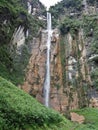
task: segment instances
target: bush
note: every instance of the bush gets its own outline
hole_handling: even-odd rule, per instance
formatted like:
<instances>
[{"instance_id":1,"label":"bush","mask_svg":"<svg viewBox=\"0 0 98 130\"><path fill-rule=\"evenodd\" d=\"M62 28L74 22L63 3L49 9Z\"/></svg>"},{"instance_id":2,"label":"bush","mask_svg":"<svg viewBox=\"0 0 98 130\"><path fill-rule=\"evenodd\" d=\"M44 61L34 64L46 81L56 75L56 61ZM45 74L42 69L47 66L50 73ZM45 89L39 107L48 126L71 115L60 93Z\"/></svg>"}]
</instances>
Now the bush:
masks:
<instances>
[{"instance_id":1,"label":"bush","mask_svg":"<svg viewBox=\"0 0 98 130\"><path fill-rule=\"evenodd\" d=\"M64 35L68 33L69 31L73 36L73 34L77 34L77 33L82 25L82 24L83 23L78 20L67 18L66 17L62 23L61 22L60 28L61 34Z\"/></svg>"},{"instance_id":2,"label":"bush","mask_svg":"<svg viewBox=\"0 0 98 130\"><path fill-rule=\"evenodd\" d=\"M28 126L32 128L40 126L40 127L45 125L44 124L48 125L47 126L51 124L57 124L63 120L61 115L58 113L52 110L47 108L39 103L33 98L21 90L20 90L12 84L4 79L0 77L0 125L1 129L12 130L17 128L24 129Z\"/></svg>"}]
</instances>

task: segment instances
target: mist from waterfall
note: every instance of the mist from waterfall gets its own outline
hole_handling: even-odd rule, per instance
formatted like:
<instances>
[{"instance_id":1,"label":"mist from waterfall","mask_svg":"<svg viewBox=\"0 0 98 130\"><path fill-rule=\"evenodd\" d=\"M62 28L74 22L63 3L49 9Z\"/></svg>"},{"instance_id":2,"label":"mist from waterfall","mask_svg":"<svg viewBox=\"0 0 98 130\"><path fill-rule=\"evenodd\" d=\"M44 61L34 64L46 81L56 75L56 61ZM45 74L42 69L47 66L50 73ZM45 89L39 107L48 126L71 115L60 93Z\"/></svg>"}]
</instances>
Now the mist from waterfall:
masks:
<instances>
[{"instance_id":1,"label":"mist from waterfall","mask_svg":"<svg viewBox=\"0 0 98 130\"><path fill-rule=\"evenodd\" d=\"M47 42L47 55L46 68L46 74L44 86L44 92L45 102L45 106L49 107L49 100L50 86L50 53L51 39L52 32L51 21L51 13L47 12L47 31L48 35Z\"/></svg>"}]
</instances>

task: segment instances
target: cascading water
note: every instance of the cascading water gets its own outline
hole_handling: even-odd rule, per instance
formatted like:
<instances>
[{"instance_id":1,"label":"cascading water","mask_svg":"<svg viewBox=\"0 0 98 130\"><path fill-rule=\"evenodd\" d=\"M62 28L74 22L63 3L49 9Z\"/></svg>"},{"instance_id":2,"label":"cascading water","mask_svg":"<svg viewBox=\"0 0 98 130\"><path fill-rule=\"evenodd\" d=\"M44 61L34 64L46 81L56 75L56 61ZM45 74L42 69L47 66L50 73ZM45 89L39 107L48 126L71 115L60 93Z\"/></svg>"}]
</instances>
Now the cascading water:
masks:
<instances>
[{"instance_id":1,"label":"cascading water","mask_svg":"<svg viewBox=\"0 0 98 130\"><path fill-rule=\"evenodd\" d=\"M32 8L31 4L29 3L31 2L27 2L28 9L28 13L31 14Z\"/></svg>"},{"instance_id":2,"label":"cascading water","mask_svg":"<svg viewBox=\"0 0 98 130\"><path fill-rule=\"evenodd\" d=\"M87 0L83 0L83 5L85 6L85 10L87 14L88 13L88 9Z\"/></svg>"},{"instance_id":3,"label":"cascading water","mask_svg":"<svg viewBox=\"0 0 98 130\"><path fill-rule=\"evenodd\" d=\"M49 107L49 100L50 86L50 53L51 39L52 32L51 25L51 13L47 12L47 30L48 34L47 45L47 57L46 70L46 74L44 86L44 92L45 102L45 106Z\"/></svg>"}]
</instances>

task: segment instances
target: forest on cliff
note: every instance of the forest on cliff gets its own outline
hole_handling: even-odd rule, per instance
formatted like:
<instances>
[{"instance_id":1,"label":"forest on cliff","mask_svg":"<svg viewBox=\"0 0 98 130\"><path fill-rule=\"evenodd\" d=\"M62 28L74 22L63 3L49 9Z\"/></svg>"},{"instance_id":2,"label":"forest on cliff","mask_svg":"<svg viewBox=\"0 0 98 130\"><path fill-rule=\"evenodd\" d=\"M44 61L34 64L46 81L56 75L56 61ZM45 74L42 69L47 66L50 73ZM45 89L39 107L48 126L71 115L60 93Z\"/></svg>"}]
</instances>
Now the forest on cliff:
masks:
<instances>
[{"instance_id":1,"label":"forest on cliff","mask_svg":"<svg viewBox=\"0 0 98 130\"><path fill-rule=\"evenodd\" d=\"M98 0L63 0L55 5L50 7L49 13L51 13L52 23L52 29L50 53L50 78L49 103L49 109L44 104L45 92L44 85L47 69L46 71L47 56L47 45L46 47L47 39L47 14L46 7L38 0L0 0L0 130L84 130L98 130L98 63Z\"/></svg>"}]
</instances>

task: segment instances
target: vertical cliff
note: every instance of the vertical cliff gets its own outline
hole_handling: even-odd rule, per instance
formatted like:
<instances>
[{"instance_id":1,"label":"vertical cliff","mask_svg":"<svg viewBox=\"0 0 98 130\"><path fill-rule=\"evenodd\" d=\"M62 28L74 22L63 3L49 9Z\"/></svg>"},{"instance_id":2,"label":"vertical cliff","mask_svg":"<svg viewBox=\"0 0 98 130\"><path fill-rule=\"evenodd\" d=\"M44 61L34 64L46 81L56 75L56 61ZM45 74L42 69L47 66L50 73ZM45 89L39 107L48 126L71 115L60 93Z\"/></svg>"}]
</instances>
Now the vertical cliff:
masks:
<instances>
[{"instance_id":1,"label":"vertical cliff","mask_svg":"<svg viewBox=\"0 0 98 130\"><path fill-rule=\"evenodd\" d=\"M72 109L85 107L89 106L91 98L95 98L95 94L97 97L97 91L94 89L98 88L96 83L96 87L94 84L95 83L97 79L92 76L97 68L96 63L97 65L97 61L94 59L97 59L97 52L94 56L93 54L93 50L95 49L97 30L97 4L88 3L88 1L77 1L72 3L63 1L55 6L57 7L51 7L50 12L54 15L53 20L53 26L55 23L58 27L57 29L53 29L53 31L51 39L51 58L50 62L51 66L51 81L50 98L50 102L49 106L61 112L64 112ZM46 70L45 71L46 65L46 54L47 50L46 46L47 40L47 31L43 30L40 30L39 37L34 39L31 44L32 44L32 51L31 56L28 67L27 68L28 72L27 72L24 85L22 87L25 91L29 93L36 98L42 103L44 103L44 86ZM59 16L57 13L62 8L62 9ZM63 7L62 5L66 7L61 8ZM94 66L96 66L95 68L94 70ZM66 13L63 12L66 11ZM56 12L55 11L56 8Z\"/></svg>"},{"instance_id":2,"label":"vertical cliff","mask_svg":"<svg viewBox=\"0 0 98 130\"><path fill-rule=\"evenodd\" d=\"M54 7L51 7L50 10L52 17L53 27L51 39L50 65L51 81L51 85L49 99L49 107L50 107L59 111L62 112L77 108L82 108L88 106L97 107L96 103L98 98L98 55L98 44L97 46L98 38L98 2L95 0L82 0L84 1L79 0L73 1L74 0L67 1L63 0L58 4ZM25 91L34 97L40 102L44 104L45 102L45 96L44 98L45 91L44 87L46 72L46 60L47 46L46 46L48 35L46 28L46 14L44 6L38 1L32 0L19 1L15 1L11 0L10 2L1 0L0 3L0 28L1 26L0 33L0 75L5 78L11 81Z\"/></svg>"},{"instance_id":3,"label":"vertical cliff","mask_svg":"<svg viewBox=\"0 0 98 130\"><path fill-rule=\"evenodd\" d=\"M5 78L11 81L15 84L18 85L23 83L25 74L26 72L26 67L28 63L31 53L30 46L30 41L34 38L32 37L37 37L40 27L44 27L45 16L42 15L45 13L45 9L43 5L38 1L40 0L35 1L35 0L28 1L30 0L25 0L23 1L19 0L13 1L15 0L9 0L11 1L5 0L6 1L1 0L0 3L0 75Z\"/></svg>"},{"instance_id":4,"label":"vertical cliff","mask_svg":"<svg viewBox=\"0 0 98 130\"><path fill-rule=\"evenodd\" d=\"M59 27L61 34L60 43L61 49L61 53L62 73L62 77L64 93L66 93L68 98L67 100L68 102L68 109L72 109L75 107L83 107L88 106L90 102L92 107L92 105L93 99L97 100L94 102L97 102L98 98L98 94L97 87L98 86L97 81L97 45L98 21L98 14L97 16L98 10L98 3L96 0L94 1L87 0L81 1L67 1L63 0L54 7L50 7L50 12L54 15L53 19L53 23L57 25ZM59 14L58 12L60 12L60 16ZM58 19L58 21L56 20L54 19ZM97 103L93 103L96 104L98 104ZM76 100L75 102L73 101Z\"/></svg>"},{"instance_id":5,"label":"vertical cliff","mask_svg":"<svg viewBox=\"0 0 98 130\"><path fill-rule=\"evenodd\" d=\"M69 33L64 36L60 36L60 33L58 29L54 29L53 32L51 40L51 62L50 60L51 68L51 79L50 100L50 107L62 112L67 111L67 110L76 108L88 106L87 90L86 92L85 89L89 88L91 84L91 79L89 75L89 68L87 63L86 54L85 43L83 35L83 30L79 30L79 32L73 38L71 34ZM45 71L46 65L46 51L47 35L47 31L43 30L41 30L40 35L41 38L34 38L32 42L32 51L31 56L28 67L27 68L27 72L24 85L22 86L22 90L23 89L31 95L38 99L41 103L44 103L44 85L45 77L46 69Z\"/></svg>"},{"instance_id":6,"label":"vertical cliff","mask_svg":"<svg viewBox=\"0 0 98 130\"><path fill-rule=\"evenodd\" d=\"M26 75L26 81L22 87L25 91L29 93L33 96L37 98L40 102L44 103L44 85L46 70L45 71L46 65L46 55L47 49L46 45L47 41L47 31L45 30L41 30L40 33L40 38L34 38L32 42L32 52L28 67L27 68L28 71ZM60 49L59 38L59 34L58 30L53 30L53 34L51 40L51 58L50 62L51 70L51 83L50 98L50 106L52 106L54 103L54 109L55 107L55 101L57 98L59 88L62 84L62 73L60 57ZM58 104L60 102L57 102L57 105L58 109L59 109ZM51 100L51 99L55 99L53 100Z\"/></svg>"}]
</instances>

